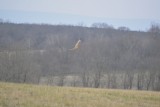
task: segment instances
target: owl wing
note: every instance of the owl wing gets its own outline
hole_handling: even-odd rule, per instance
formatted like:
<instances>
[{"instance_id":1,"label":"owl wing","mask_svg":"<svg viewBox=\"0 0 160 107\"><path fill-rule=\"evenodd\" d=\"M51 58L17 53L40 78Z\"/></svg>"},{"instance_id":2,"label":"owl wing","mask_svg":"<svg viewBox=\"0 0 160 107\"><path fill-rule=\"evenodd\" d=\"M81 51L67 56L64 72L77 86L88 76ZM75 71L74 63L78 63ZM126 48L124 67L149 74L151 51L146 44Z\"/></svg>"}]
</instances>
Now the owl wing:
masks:
<instances>
[{"instance_id":1,"label":"owl wing","mask_svg":"<svg viewBox=\"0 0 160 107\"><path fill-rule=\"evenodd\" d=\"M68 50L75 50L79 48L81 40L77 40L79 41L77 42L74 48Z\"/></svg>"}]
</instances>

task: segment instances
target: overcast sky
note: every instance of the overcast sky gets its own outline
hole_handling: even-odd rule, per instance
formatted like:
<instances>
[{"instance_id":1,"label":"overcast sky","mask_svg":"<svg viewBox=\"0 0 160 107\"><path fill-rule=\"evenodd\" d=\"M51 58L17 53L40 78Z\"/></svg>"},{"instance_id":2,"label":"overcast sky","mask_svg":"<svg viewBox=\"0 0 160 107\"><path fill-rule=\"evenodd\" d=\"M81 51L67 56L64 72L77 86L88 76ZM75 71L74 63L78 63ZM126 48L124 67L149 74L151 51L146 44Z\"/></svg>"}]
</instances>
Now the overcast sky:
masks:
<instances>
[{"instance_id":1,"label":"overcast sky","mask_svg":"<svg viewBox=\"0 0 160 107\"><path fill-rule=\"evenodd\" d=\"M147 23L151 23L151 21L160 23L160 11L159 13L160 7L160 0L0 0L0 18L4 18L9 19L14 21L14 19L12 19L12 17L16 19L16 21L20 20L25 22L25 17L26 17L26 22L29 21L29 20L28 16L30 13L30 20L30 21L34 23L35 17L36 14L38 17L39 22L48 23L52 23L52 21L57 21L57 23L61 23L59 22L66 23L63 21L65 21L72 24L72 17L75 24L76 20L78 24L78 22L82 22L87 23L87 19L89 21L91 18L92 22L94 21L106 21L108 20L112 25L112 20L116 22L114 24L118 23L122 23L120 21L116 21L116 20L120 20L127 21L123 24L125 25L125 23L136 23L132 20L138 20L143 22L143 24ZM57 18L53 19L55 18L53 17L59 17ZM27 16L24 14L28 14ZM32 17L34 17L34 21L33 19ZM52 20L49 18L53 18ZM129 20L131 21L133 22L129 22Z\"/></svg>"}]
</instances>

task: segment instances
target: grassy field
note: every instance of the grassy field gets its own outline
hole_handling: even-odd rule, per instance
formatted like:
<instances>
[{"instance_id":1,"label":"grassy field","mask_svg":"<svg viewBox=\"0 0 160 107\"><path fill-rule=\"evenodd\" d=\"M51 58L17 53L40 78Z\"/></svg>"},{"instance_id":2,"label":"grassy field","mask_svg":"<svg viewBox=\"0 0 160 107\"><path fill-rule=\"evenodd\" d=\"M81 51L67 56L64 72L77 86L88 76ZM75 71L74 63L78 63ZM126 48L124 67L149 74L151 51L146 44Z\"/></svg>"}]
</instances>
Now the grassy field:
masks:
<instances>
[{"instance_id":1,"label":"grassy field","mask_svg":"<svg viewBox=\"0 0 160 107\"><path fill-rule=\"evenodd\" d=\"M120 90L102 89L82 88L61 87L53 87L49 86L33 85L22 84L6 83L0 82L0 107L160 107L160 92L143 91L125 90Z\"/></svg>"}]
</instances>

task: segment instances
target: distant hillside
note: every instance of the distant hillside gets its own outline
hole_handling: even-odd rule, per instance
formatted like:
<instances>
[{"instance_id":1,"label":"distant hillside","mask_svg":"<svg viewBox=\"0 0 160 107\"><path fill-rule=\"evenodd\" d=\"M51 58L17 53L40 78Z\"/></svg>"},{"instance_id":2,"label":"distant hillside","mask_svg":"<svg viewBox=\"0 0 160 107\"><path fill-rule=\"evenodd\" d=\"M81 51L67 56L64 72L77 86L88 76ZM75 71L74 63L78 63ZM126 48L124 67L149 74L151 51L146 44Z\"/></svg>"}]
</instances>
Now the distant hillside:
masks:
<instances>
[{"instance_id":1,"label":"distant hillside","mask_svg":"<svg viewBox=\"0 0 160 107\"><path fill-rule=\"evenodd\" d=\"M1 43L0 47L1 51L5 50L26 49L30 48L35 50L40 49L50 48L59 47L60 43L59 44L58 43L58 39L61 43L62 40L63 45L68 46L72 45L71 44L70 42L73 42L78 40L76 39L81 39L85 41L89 39L89 38L92 39L105 37L130 36L139 36L141 39L143 36L147 36L151 35L144 32L129 31L129 29L122 27L117 30L111 27L112 26L102 25L104 24L100 25L97 24L90 28L86 27L77 26L57 25L47 25L41 24L43 25L29 24L22 24L4 23L0 23L0 43ZM68 42L65 44L63 43Z\"/></svg>"},{"instance_id":2,"label":"distant hillside","mask_svg":"<svg viewBox=\"0 0 160 107\"><path fill-rule=\"evenodd\" d=\"M86 27L78 26L56 25L48 25L24 24L0 23L0 81L8 81L22 83L34 83L39 84L43 83L52 85L54 84L62 86L64 85L71 86L78 86L102 88L113 88L147 90L160 90L160 41L160 36L159 29L152 27L149 32L131 31L127 28L123 28L115 29L110 26L103 24L97 24L90 28ZM76 43L80 38L81 41L80 48L74 51L70 51L69 49L73 48Z\"/></svg>"}]
</instances>

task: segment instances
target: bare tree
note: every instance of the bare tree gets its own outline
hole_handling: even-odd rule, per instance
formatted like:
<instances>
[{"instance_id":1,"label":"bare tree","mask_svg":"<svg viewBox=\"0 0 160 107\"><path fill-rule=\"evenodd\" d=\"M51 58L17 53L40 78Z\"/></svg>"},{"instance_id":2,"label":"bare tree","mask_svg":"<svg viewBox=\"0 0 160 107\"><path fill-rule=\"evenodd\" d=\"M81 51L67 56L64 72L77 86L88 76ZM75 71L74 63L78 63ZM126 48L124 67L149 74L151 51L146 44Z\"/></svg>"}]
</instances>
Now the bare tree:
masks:
<instances>
[{"instance_id":1,"label":"bare tree","mask_svg":"<svg viewBox=\"0 0 160 107\"><path fill-rule=\"evenodd\" d=\"M124 84L124 89L132 89L134 76L134 73L130 71L124 73L124 78L123 83L124 81L123 86Z\"/></svg>"}]
</instances>

